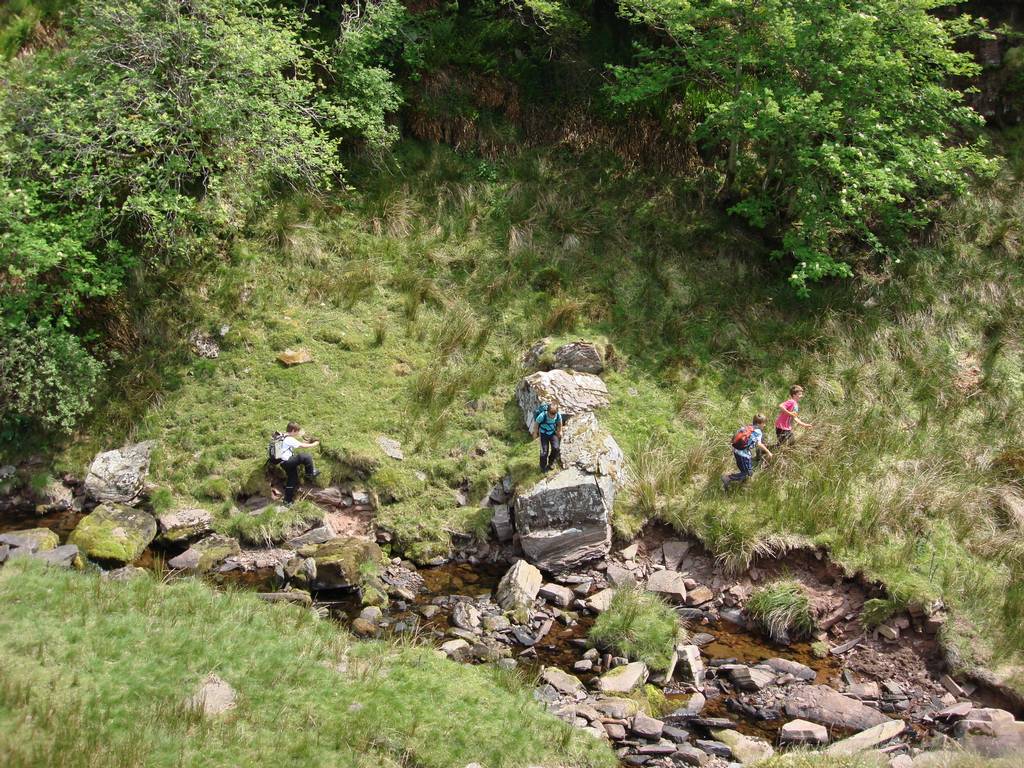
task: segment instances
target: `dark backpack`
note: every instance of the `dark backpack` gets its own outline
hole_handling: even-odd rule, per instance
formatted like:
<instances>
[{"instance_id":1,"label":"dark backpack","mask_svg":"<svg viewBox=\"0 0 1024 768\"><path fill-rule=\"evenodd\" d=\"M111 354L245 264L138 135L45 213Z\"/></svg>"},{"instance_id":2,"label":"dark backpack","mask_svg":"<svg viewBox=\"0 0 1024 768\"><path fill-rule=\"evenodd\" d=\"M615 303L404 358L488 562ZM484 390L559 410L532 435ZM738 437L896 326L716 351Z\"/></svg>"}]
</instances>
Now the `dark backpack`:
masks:
<instances>
[{"instance_id":1,"label":"dark backpack","mask_svg":"<svg viewBox=\"0 0 1024 768\"><path fill-rule=\"evenodd\" d=\"M735 434L731 443L734 450L744 450L747 448L755 428L753 425L747 425L738 430Z\"/></svg>"},{"instance_id":2,"label":"dark backpack","mask_svg":"<svg viewBox=\"0 0 1024 768\"><path fill-rule=\"evenodd\" d=\"M282 433L275 431L268 445L268 462L273 465L280 464L283 460L282 455L284 448L283 442L286 435Z\"/></svg>"}]
</instances>

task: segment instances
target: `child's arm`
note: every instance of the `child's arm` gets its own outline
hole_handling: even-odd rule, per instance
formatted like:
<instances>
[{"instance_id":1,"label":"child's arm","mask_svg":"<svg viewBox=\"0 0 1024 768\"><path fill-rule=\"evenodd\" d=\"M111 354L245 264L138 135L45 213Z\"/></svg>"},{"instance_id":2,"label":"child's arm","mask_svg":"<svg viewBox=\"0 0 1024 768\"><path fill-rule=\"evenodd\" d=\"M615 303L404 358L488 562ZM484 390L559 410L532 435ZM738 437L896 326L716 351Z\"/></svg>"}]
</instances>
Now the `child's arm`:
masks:
<instances>
[{"instance_id":1,"label":"child's arm","mask_svg":"<svg viewBox=\"0 0 1024 768\"><path fill-rule=\"evenodd\" d=\"M791 410L786 407L785 403L779 404L779 409L792 417L797 425L807 428L812 428L813 425L800 419L796 411Z\"/></svg>"},{"instance_id":2,"label":"child's arm","mask_svg":"<svg viewBox=\"0 0 1024 768\"><path fill-rule=\"evenodd\" d=\"M771 452L767 447L762 438L757 445L758 450L765 454L769 458L773 458L773 454Z\"/></svg>"}]
</instances>

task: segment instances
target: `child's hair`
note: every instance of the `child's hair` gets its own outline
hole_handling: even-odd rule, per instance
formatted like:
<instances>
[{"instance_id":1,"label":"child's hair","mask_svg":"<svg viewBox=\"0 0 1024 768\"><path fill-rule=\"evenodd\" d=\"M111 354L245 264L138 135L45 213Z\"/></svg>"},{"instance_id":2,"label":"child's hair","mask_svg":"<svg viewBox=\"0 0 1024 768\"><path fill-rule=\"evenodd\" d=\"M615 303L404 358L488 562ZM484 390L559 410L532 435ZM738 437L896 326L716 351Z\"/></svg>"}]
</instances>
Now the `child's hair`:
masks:
<instances>
[{"instance_id":1,"label":"child's hair","mask_svg":"<svg viewBox=\"0 0 1024 768\"><path fill-rule=\"evenodd\" d=\"M293 421L289 421L285 430L289 433L298 432L301 428L299 424Z\"/></svg>"},{"instance_id":2,"label":"child's hair","mask_svg":"<svg viewBox=\"0 0 1024 768\"><path fill-rule=\"evenodd\" d=\"M804 388L801 385L798 384L791 386L789 392L790 396L794 396L798 394L802 394L804 392Z\"/></svg>"},{"instance_id":3,"label":"child's hair","mask_svg":"<svg viewBox=\"0 0 1024 768\"><path fill-rule=\"evenodd\" d=\"M753 417L752 424L755 426L762 426L766 424L767 420L765 415L761 414L757 414Z\"/></svg>"}]
</instances>

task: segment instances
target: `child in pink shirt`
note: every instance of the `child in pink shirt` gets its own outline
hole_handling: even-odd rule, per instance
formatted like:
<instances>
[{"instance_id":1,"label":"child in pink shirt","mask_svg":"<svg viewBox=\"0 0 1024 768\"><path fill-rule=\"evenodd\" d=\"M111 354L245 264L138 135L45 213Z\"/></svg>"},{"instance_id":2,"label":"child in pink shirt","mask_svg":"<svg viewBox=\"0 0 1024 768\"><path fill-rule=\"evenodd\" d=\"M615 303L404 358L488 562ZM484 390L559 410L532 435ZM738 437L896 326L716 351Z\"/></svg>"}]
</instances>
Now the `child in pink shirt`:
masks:
<instances>
[{"instance_id":1,"label":"child in pink shirt","mask_svg":"<svg viewBox=\"0 0 1024 768\"><path fill-rule=\"evenodd\" d=\"M799 385L795 385L790 388L788 399L779 405L780 411L775 422L775 426L777 438L777 445L781 446L791 438L794 421L797 425L807 428L812 428L812 424L803 421L798 417L799 401L804 396L804 388Z\"/></svg>"}]
</instances>

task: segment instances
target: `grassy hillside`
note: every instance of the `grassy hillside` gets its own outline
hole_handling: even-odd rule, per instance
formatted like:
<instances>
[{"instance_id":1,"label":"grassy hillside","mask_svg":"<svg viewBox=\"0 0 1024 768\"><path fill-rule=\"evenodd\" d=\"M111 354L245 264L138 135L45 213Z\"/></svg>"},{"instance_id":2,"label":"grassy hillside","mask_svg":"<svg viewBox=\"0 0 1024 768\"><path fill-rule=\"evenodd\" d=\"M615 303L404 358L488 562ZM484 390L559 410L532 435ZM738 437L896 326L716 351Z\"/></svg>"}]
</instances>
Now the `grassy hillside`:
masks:
<instances>
[{"instance_id":1,"label":"grassy hillside","mask_svg":"<svg viewBox=\"0 0 1024 768\"><path fill-rule=\"evenodd\" d=\"M487 518L454 502L453 488L468 483L472 500L507 470L525 482L533 473L534 451L510 400L523 350L538 337L606 337L621 356L621 369L606 376L615 403L605 417L636 469L634 492L616 510L616 529L627 537L653 516L701 537L732 566L804 539L828 545L841 562L886 581L900 601L945 599L957 618L949 633L976 659L1011 664L1024 648L1024 542L997 502L998 492L1019 487L1024 458L1024 366L1020 304L1024 298L1022 160L1019 138L1003 137L1009 159L998 183L954 204L924 245L851 283L818 288L809 300L795 299L756 240L723 219L696 180L638 175L603 157L572 158L541 151L493 161L406 143L387 167L365 167L350 180L356 189L329 201L290 200L253 226L216 270L185 275L122 325L141 330L124 340L127 362L109 402L60 463L80 471L93 450L128 436L160 440L153 478L167 490L160 502L213 505L231 527L233 495L259 489L266 434L293 418L324 442L325 479L362 477L382 495L381 522L397 530L399 548L422 559L447 550L449 532L482 529ZM817 425L744 489L723 496L717 476L729 468L728 436L755 411L773 413L794 381L806 386L805 417ZM201 361L182 352L193 327L212 330L230 324L219 359ZM287 369L274 362L277 352L302 347L315 362ZM402 440L407 461L388 460L374 442L382 434Z\"/></svg>"},{"instance_id":2,"label":"grassy hillside","mask_svg":"<svg viewBox=\"0 0 1024 768\"><path fill-rule=\"evenodd\" d=\"M542 711L520 679L495 668L454 664L428 649L371 643L350 644L332 623L318 621L309 611L289 606L269 606L250 594L217 594L197 581L178 581L168 586L146 576L126 584L104 582L96 575L48 571L20 562L0 570L0 593L5 609L0 631L0 744L7 766L228 766L268 763L284 766L451 766L479 762L489 766L554 765L611 766L616 763L609 749ZM216 673L237 691L237 707L218 718L203 718L185 703L208 673Z\"/></svg>"}]
</instances>

